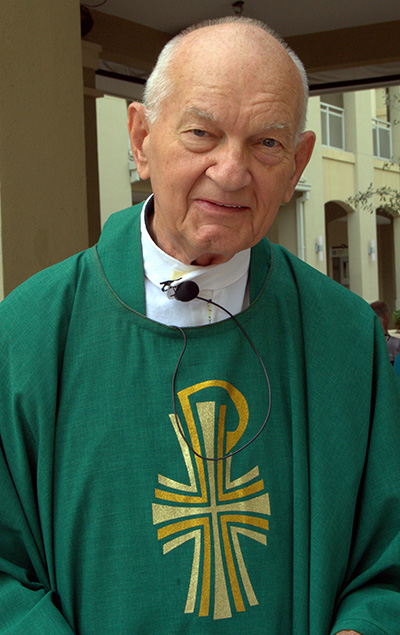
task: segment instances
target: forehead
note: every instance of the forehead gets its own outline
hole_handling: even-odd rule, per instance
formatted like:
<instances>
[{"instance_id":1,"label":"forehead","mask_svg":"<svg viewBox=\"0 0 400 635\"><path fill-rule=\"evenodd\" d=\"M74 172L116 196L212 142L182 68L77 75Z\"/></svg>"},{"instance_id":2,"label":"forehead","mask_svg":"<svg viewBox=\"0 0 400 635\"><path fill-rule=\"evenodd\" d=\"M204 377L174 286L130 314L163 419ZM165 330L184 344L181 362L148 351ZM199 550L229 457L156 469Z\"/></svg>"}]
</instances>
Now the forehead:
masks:
<instances>
[{"instance_id":1,"label":"forehead","mask_svg":"<svg viewBox=\"0 0 400 635\"><path fill-rule=\"evenodd\" d=\"M169 74L173 87L172 96L166 105L183 112L197 109L214 117L219 117L222 111L231 110L235 107L238 112L246 112L248 116L256 116L266 112L278 111L291 121L295 120L300 107L302 92L300 75L295 65L287 53L277 41L260 29L254 27L245 29L229 28L233 25L224 25L225 29L218 28L203 29L188 35L175 54L170 67Z\"/></svg>"}]
</instances>

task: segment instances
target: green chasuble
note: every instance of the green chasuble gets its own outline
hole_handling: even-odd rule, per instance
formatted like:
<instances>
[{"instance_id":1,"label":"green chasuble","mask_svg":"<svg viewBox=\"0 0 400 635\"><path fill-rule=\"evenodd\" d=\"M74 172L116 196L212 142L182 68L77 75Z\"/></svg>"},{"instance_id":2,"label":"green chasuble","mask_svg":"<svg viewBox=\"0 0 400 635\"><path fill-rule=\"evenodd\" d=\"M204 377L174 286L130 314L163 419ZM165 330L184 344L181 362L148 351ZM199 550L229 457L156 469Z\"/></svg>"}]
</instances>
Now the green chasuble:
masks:
<instances>
[{"instance_id":1,"label":"green chasuble","mask_svg":"<svg viewBox=\"0 0 400 635\"><path fill-rule=\"evenodd\" d=\"M250 307L237 316L264 361L271 384L271 414L263 433L243 451L220 462L204 461L190 452L178 431L173 409L171 381L184 341L179 331L146 318L138 208L131 208L110 218L98 245L36 275L8 296L0 305L1 420L0 495L0 635L155 635L202 634L329 635L348 628L366 635L400 635L400 383L389 362L381 325L366 303L266 239L251 250ZM237 450L259 431L269 408L268 386L260 361L235 322L230 318L215 324L185 329L188 344L175 378L177 419L194 448L212 458Z\"/></svg>"}]
</instances>

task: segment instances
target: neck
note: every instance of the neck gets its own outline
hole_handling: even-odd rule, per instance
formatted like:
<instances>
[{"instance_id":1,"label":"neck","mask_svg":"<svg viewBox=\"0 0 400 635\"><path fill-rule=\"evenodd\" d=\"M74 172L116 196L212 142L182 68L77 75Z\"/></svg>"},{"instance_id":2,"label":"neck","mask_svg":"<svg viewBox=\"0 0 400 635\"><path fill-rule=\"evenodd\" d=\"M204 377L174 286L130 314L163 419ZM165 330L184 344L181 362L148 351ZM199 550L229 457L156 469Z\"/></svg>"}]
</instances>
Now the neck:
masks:
<instances>
[{"instance_id":1,"label":"neck","mask_svg":"<svg viewBox=\"0 0 400 635\"><path fill-rule=\"evenodd\" d=\"M207 266L221 264L228 260L221 255L215 254L203 254L188 264L200 266Z\"/></svg>"}]
</instances>

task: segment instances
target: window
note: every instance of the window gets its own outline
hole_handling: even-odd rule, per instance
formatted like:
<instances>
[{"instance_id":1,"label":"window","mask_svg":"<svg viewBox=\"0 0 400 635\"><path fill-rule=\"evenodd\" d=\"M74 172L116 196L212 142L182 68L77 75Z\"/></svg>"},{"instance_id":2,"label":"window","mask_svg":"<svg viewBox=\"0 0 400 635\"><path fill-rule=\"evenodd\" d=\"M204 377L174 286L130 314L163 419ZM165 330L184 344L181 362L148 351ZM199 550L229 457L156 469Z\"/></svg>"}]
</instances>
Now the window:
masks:
<instances>
[{"instance_id":1,"label":"window","mask_svg":"<svg viewBox=\"0 0 400 635\"><path fill-rule=\"evenodd\" d=\"M344 113L344 109L321 102L321 115L322 137L322 144L326 146L342 149L345 149Z\"/></svg>"},{"instance_id":2,"label":"window","mask_svg":"<svg viewBox=\"0 0 400 635\"><path fill-rule=\"evenodd\" d=\"M375 157L388 160L392 159L392 144L391 123L389 122L374 118L372 119L373 131L373 148Z\"/></svg>"}]
</instances>

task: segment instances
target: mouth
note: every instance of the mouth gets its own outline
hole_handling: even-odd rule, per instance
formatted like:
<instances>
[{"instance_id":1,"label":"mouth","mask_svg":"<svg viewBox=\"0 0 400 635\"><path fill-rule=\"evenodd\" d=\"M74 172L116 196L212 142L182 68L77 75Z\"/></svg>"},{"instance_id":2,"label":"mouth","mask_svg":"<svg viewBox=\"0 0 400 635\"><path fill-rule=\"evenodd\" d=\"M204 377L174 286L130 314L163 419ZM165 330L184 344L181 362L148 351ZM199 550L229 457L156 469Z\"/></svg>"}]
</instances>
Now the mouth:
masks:
<instances>
[{"instance_id":1,"label":"mouth","mask_svg":"<svg viewBox=\"0 0 400 635\"><path fill-rule=\"evenodd\" d=\"M221 207L227 208L230 209L244 209L244 207L240 205L233 205L221 203L214 203Z\"/></svg>"},{"instance_id":2,"label":"mouth","mask_svg":"<svg viewBox=\"0 0 400 635\"><path fill-rule=\"evenodd\" d=\"M233 210L247 210L250 208L247 206L234 203L229 203L221 202L216 200L208 199L198 199L198 201L202 206L206 206L207 208L223 210L228 210L226 211Z\"/></svg>"}]
</instances>

